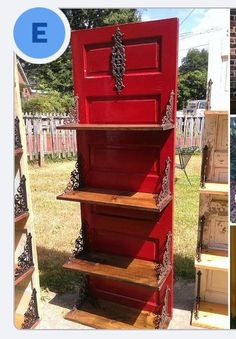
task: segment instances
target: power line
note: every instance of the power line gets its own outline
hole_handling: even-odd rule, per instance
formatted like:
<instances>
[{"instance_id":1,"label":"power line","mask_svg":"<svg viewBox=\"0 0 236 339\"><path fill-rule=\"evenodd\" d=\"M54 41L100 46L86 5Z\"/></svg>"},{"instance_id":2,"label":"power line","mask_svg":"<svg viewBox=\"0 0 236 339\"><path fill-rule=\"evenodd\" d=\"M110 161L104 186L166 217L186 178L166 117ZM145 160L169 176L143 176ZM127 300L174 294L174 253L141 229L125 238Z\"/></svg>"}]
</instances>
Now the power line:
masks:
<instances>
[{"instance_id":1,"label":"power line","mask_svg":"<svg viewBox=\"0 0 236 339\"><path fill-rule=\"evenodd\" d=\"M193 9L192 9L184 19L180 22L180 26L188 19L193 12L194 12L195 8Z\"/></svg>"}]
</instances>

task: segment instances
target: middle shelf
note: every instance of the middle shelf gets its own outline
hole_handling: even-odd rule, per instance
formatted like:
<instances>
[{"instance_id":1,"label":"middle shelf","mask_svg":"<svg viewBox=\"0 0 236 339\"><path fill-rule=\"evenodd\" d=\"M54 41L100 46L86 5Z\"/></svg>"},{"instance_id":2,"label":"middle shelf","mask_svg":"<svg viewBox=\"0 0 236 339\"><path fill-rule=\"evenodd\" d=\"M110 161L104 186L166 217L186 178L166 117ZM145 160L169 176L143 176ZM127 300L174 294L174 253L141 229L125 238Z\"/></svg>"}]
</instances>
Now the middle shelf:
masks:
<instances>
[{"instance_id":1,"label":"middle shelf","mask_svg":"<svg viewBox=\"0 0 236 339\"><path fill-rule=\"evenodd\" d=\"M128 257L104 254L99 252L89 252L81 255L79 259L72 257L62 266L66 269L72 270L91 275L103 277L115 280L125 281L131 283L159 289L167 278L171 270L171 265L164 267L160 264L150 261ZM158 275L158 269L163 268L163 274Z\"/></svg>"},{"instance_id":2,"label":"middle shelf","mask_svg":"<svg viewBox=\"0 0 236 339\"><path fill-rule=\"evenodd\" d=\"M155 212L161 212L169 203L172 199L172 195L168 195L163 199L162 199L160 204L158 203L157 194L138 192L128 192L112 190L99 189L99 188L84 187L78 190L73 190L69 191L57 196L57 199L71 201L84 202L92 204L113 206L117 206L125 208L133 208L143 210L147 210Z\"/></svg>"}]
</instances>

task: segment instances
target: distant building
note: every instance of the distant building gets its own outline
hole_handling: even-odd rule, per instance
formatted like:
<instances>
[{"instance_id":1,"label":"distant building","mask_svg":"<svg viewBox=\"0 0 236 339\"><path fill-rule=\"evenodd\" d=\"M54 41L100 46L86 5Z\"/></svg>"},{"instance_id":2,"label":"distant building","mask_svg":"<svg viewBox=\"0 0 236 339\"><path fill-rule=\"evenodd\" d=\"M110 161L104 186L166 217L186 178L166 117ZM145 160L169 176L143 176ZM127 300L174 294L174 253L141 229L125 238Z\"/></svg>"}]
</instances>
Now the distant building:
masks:
<instances>
[{"instance_id":1,"label":"distant building","mask_svg":"<svg viewBox=\"0 0 236 339\"><path fill-rule=\"evenodd\" d=\"M22 100L26 100L30 98L32 94L32 91L30 83L27 77L19 60L17 62L18 75L19 79L20 90L21 98Z\"/></svg>"}]
</instances>

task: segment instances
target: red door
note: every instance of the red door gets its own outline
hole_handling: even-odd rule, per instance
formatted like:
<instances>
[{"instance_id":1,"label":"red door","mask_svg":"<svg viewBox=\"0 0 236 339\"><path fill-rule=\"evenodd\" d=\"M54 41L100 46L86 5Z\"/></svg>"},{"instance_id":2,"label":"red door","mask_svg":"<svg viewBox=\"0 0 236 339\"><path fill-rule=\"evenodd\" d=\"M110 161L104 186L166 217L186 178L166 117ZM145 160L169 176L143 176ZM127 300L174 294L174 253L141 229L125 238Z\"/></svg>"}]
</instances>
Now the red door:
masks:
<instances>
[{"instance_id":1,"label":"red door","mask_svg":"<svg viewBox=\"0 0 236 339\"><path fill-rule=\"evenodd\" d=\"M177 84L177 61L178 19L169 19L158 21L127 24L72 32L72 45L74 88L75 95L79 97L79 123L84 124L161 124L166 121L175 123ZM172 252L172 238L168 243L168 235L173 233L173 199L160 213L127 208L81 203L81 217L86 225L88 251L129 258L126 262L127 268L134 258L170 266L160 288L153 288L144 284L131 283L121 279L109 279L105 276L91 276L89 282L91 295L142 310L161 312L167 289L169 293L167 311L171 318L172 312L173 267ZM122 131L118 130L82 131L78 132L78 151L82 166L83 186L131 192L159 193L163 187L163 181L167 164L170 159L169 184L172 197L173 195L175 137L174 128L162 131ZM166 265L165 260L169 261Z\"/></svg>"}]
</instances>

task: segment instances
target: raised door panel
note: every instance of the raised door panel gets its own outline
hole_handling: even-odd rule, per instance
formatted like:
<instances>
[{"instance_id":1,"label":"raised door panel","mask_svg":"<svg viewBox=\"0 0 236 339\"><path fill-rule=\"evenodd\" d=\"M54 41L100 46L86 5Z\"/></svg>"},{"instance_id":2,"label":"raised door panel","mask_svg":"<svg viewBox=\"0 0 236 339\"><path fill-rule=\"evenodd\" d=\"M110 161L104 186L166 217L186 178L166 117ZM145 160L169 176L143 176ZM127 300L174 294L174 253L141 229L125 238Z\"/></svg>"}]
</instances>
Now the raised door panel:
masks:
<instances>
[{"instance_id":1,"label":"raised door panel","mask_svg":"<svg viewBox=\"0 0 236 339\"><path fill-rule=\"evenodd\" d=\"M73 70L75 95L79 96L80 123L132 123L136 124L143 123L160 123L167 106L171 91L176 92L177 64L177 51L178 19L170 19L158 21L111 26L90 30L72 31ZM118 93L115 87L116 81L112 73L112 49L115 43L114 38L118 28L122 34L121 41L124 47L125 58L123 83L125 87Z\"/></svg>"},{"instance_id":2,"label":"raised door panel","mask_svg":"<svg viewBox=\"0 0 236 339\"><path fill-rule=\"evenodd\" d=\"M214 303L227 304L228 302L228 272L209 270L204 270L203 272L202 270L201 287L201 291L200 295L201 299L202 300Z\"/></svg>"}]
</instances>

